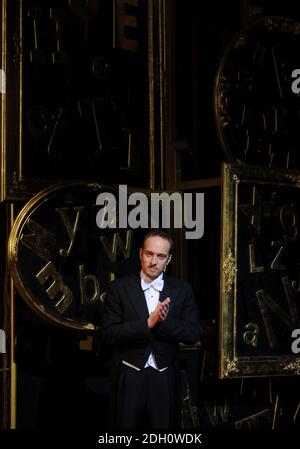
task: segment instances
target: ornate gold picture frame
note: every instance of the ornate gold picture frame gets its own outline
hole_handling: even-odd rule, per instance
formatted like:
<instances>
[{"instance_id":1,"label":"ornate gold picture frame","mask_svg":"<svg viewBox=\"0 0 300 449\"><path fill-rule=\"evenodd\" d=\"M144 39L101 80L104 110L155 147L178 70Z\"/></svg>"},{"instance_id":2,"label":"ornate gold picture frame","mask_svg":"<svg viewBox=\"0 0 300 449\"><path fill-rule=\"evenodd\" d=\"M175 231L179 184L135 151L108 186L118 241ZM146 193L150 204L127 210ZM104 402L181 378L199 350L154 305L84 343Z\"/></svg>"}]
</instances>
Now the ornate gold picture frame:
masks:
<instances>
[{"instance_id":1,"label":"ornate gold picture frame","mask_svg":"<svg viewBox=\"0 0 300 449\"><path fill-rule=\"evenodd\" d=\"M224 164L222 183L222 232L221 255L220 322L220 340L219 374L220 378L231 377L286 375L300 374L300 360L296 329L300 329L300 221L300 173L252 166L241 166Z\"/></svg>"},{"instance_id":2,"label":"ornate gold picture frame","mask_svg":"<svg viewBox=\"0 0 300 449\"><path fill-rule=\"evenodd\" d=\"M162 132L163 114L160 102L163 97L163 68L164 12L161 0L150 2L138 0L108 0L88 2L68 1L3 0L0 7L1 23L0 43L1 47L1 107L1 179L0 200L27 199L42 189L57 182L72 181L101 181L108 185L122 183L143 188L154 188L156 179L160 177L159 170L154 168L155 158L161 158L163 136Z\"/></svg>"}]
</instances>

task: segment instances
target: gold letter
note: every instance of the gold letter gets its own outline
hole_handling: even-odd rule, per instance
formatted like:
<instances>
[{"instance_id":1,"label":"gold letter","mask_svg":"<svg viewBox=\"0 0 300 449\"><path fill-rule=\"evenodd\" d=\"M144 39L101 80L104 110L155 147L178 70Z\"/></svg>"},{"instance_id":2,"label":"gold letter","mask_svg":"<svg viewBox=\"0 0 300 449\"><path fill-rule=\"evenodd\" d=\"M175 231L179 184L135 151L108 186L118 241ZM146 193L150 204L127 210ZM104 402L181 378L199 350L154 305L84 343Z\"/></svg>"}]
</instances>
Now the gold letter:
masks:
<instances>
[{"instance_id":1,"label":"gold letter","mask_svg":"<svg viewBox=\"0 0 300 449\"><path fill-rule=\"evenodd\" d=\"M264 271L264 267L262 266L256 266L255 261L254 244L249 244L248 247L249 253L249 257L250 273L258 272L262 272Z\"/></svg>"},{"instance_id":2,"label":"gold letter","mask_svg":"<svg viewBox=\"0 0 300 449\"><path fill-rule=\"evenodd\" d=\"M276 344L277 340L270 321L268 314L268 308L272 310L275 314L291 328L295 327L294 326L292 316L289 316L287 312L272 299L267 293L262 290L256 292L257 299L264 323L266 331L270 346L272 349Z\"/></svg>"},{"instance_id":3,"label":"gold letter","mask_svg":"<svg viewBox=\"0 0 300 449\"><path fill-rule=\"evenodd\" d=\"M246 344L250 345L254 347L257 347L258 338L259 334L259 326L255 323L247 323L245 326L246 331L243 334L243 338Z\"/></svg>"},{"instance_id":4,"label":"gold letter","mask_svg":"<svg viewBox=\"0 0 300 449\"><path fill-rule=\"evenodd\" d=\"M131 246L132 230L128 230L127 232L126 230L126 242L124 247L124 243L120 237L119 233L115 233L113 236L113 239L111 248L110 249L109 244L105 236L101 236L100 239L102 243L111 262L115 262L116 261L118 246L121 248L123 254L125 259L129 258Z\"/></svg>"},{"instance_id":5,"label":"gold letter","mask_svg":"<svg viewBox=\"0 0 300 449\"><path fill-rule=\"evenodd\" d=\"M67 210L70 208L64 207L60 208L56 208L56 211L59 212L67 230L69 236L71 240L68 249L60 249L59 253L60 251L61 256L66 257L70 254L75 238L78 226L79 218L81 213L84 209L84 207L80 206L82 207L76 207L72 208L76 211L76 216L73 228L72 225L67 214Z\"/></svg>"},{"instance_id":6,"label":"gold letter","mask_svg":"<svg viewBox=\"0 0 300 449\"><path fill-rule=\"evenodd\" d=\"M94 302L99 298L100 292L100 288L99 283L97 279L94 275L84 275L84 267L83 265L79 265L79 277L80 281L81 299L81 304L89 304ZM94 292L93 294L89 299L86 293L86 289L85 286L87 281L91 281L92 282L94 287Z\"/></svg>"},{"instance_id":7,"label":"gold letter","mask_svg":"<svg viewBox=\"0 0 300 449\"><path fill-rule=\"evenodd\" d=\"M137 30L137 14L129 14L126 10L125 6L129 5L132 7L137 9L138 5L138 0L115 0L115 4L114 6L115 12L114 37L114 47L137 52L138 48L138 42L136 37L126 36L126 29Z\"/></svg>"},{"instance_id":8,"label":"gold letter","mask_svg":"<svg viewBox=\"0 0 300 449\"><path fill-rule=\"evenodd\" d=\"M73 300L73 295L71 289L67 286L63 284L63 277L59 274L50 260L36 275L36 277L42 286L49 278L53 279L52 285L45 290L50 299L54 299L60 292L62 294L61 298L55 303L55 306L60 313L63 314L71 304Z\"/></svg>"},{"instance_id":9,"label":"gold letter","mask_svg":"<svg viewBox=\"0 0 300 449\"><path fill-rule=\"evenodd\" d=\"M44 228L36 222L30 219L28 219L26 223L27 226L31 232L31 234L21 234L20 240L24 246L39 257L47 261L51 258L50 248L55 246L56 242L55 235Z\"/></svg>"},{"instance_id":10,"label":"gold letter","mask_svg":"<svg viewBox=\"0 0 300 449\"><path fill-rule=\"evenodd\" d=\"M287 243L285 242L275 241L271 241L271 246L275 246L279 247L279 251L278 251L270 265L271 270L272 269L285 270L285 265L279 265L276 263L280 257L287 247Z\"/></svg>"}]
</instances>

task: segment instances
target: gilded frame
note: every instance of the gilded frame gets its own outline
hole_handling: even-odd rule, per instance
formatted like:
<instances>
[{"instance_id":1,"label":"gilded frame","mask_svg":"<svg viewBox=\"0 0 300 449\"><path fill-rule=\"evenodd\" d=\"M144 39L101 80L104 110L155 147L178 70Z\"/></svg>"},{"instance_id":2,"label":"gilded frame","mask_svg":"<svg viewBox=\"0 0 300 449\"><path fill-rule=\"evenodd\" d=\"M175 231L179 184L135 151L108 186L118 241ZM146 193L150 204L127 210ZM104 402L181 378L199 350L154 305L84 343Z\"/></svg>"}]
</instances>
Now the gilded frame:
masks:
<instances>
[{"instance_id":1,"label":"gilded frame","mask_svg":"<svg viewBox=\"0 0 300 449\"><path fill-rule=\"evenodd\" d=\"M23 125L24 83L24 33L22 20L24 4L24 0L18 0L14 2L3 0L0 7L0 14L1 30L0 37L1 59L1 73L6 77L5 93L1 93L0 113L1 117L0 133L1 145L1 164L0 201L9 200L27 200L34 194L52 184L64 181L61 177L44 180L42 172L39 178L26 177L23 167L26 156L26 149L23 144ZM164 169L163 165L164 143L164 113L165 83L164 79L165 65L164 59L165 49L165 0L148 0L147 5L147 41L148 51L146 56L148 65L147 74L147 88L148 92L147 105L147 143L149 163L149 172L146 187L152 189L162 186ZM99 181L99 179L88 179L75 176L68 181ZM113 0L114 11L117 7L117 0ZM128 3L136 4L129 0Z\"/></svg>"},{"instance_id":2,"label":"gilded frame","mask_svg":"<svg viewBox=\"0 0 300 449\"><path fill-rule=\"evenodd\" d=\"M252 207L256 200L248 208L247 227L242 228L241 211L246 206L242 202L242 192L251 189L255 184L257 191L266 192L276 192L285 198L286 192L294 193L300 201L300 172L296 172L252 166L239 166L231 164L223 164L222 170L221 245L219 331L219 378L283 375L300 375L300 357L290 350L278 350L276 345L268 352L263 350L259 352L257 348L261 344L259 338L264 338L268 343L272 336L268 336L266 329L271 330L268 324L260 329L257 323L263 324L269 320L277 306L268 294L251 298L252 311L256 307L256 324L250 323L250 328L245 327L246 321L240 326L242 308L247 309L247 304L243 303L242 286L243 281L248 275L246 286L251 290L251 275L260 276L260 285L266 285L263 276L267 276L267 272L273 275L285 274L281 279L286 280L289 273L285 273L281 265L275 263L274 252L268 250L271 255L272 264L259 267L255 266L255 262L250 265L250 258L244 257L246 253L242 252L243 234L249 229L253 231L253 221L249 224L255 213ZM271 317L278 324L278 315L286 314L290 327L299 328L299 322L291 315L286 302L290 305L292 296L299 291L289 289L289 298L282 298L283 294L278 293L278 297L282 304L277 310L277 317ZM292 343L290 328L285 337L286 348ZM297 244L298 234L296 239L283 243L287 246ZM269 208L268 217L264 212L261 216L266 220L270 220L271 213ZM249 272L243 273L242 265L250 267ZM276 211L274 220L278 220L278 207ZM295 285L291 278L287 285ZM296 221L298 233L297 215L292 214ZM278 330L272 321L274 328L275 334ZM261 305L265 307L265 311L261 312ZM246 243L246 249L252 246ZM271 245L277 242L268 241ZM260 232L264 235L262 229L258 228ZM255 242L254 236L251 242ZM255 235L254 231L251 236Z\"/></svg>"}]
</instances>

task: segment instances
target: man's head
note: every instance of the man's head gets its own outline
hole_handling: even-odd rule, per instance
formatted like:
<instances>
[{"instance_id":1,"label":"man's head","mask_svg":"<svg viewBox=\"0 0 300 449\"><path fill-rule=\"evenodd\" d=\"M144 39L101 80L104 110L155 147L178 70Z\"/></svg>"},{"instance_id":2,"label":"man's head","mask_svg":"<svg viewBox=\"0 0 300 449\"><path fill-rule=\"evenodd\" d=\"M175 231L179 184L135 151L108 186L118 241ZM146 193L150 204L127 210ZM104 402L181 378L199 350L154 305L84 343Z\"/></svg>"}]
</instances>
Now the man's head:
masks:
<instances>
[{"instance_id":1,"label":"man's head","mask_svg":"<svg viewBox=\"0 0 300 449\"><path fill-rule=\"evenodd\" d=\"M140 250L140 257L142 272L146 276L146 280L151 281L157 278L166 268L171 259L172 255L173 243L172 239L169 234L164 231L158 230L154 230L149 232L145 237L142 246Z\"/></svg>"}]
</instances>

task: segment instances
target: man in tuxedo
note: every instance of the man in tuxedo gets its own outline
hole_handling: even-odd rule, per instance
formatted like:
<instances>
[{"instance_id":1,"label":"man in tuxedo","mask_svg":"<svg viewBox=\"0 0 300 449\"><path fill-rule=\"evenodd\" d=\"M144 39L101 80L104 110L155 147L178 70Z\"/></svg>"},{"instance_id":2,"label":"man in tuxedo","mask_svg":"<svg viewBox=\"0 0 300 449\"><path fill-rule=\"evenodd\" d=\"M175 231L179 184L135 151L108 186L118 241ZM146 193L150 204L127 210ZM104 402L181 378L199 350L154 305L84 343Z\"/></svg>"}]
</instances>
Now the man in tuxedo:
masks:
<instances>
[{"instance_id":1,"label":"man in tuxedo","mask_svg":"<svg viewBox=\"0 0 300 449\"><path fill-rule=\"evenodd\" d=\"M113 346L113 426L120 429L135 429L140 428L165 429L178 427L180 423L180 405L178 357L179 342L193 344L199 341L201 333L197 308L193 298L191 285L186 282L166 275L165 270L172 257L173 241L165 231L153 230L146 235L140 251L141 272L137 275L125 276L112 283L110 292L106 298L103 310L103 336L105 341Z\"/></svg>"}]
</instances>

